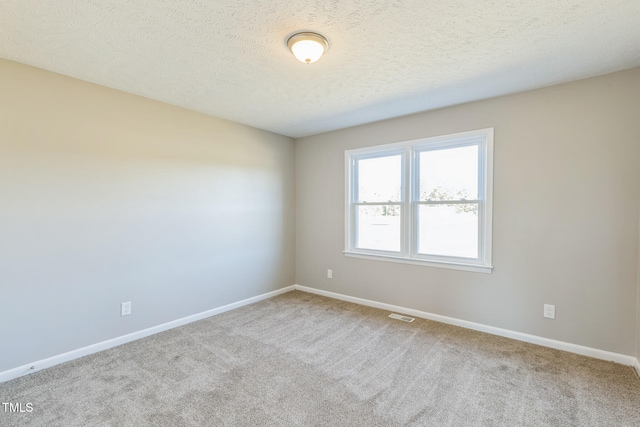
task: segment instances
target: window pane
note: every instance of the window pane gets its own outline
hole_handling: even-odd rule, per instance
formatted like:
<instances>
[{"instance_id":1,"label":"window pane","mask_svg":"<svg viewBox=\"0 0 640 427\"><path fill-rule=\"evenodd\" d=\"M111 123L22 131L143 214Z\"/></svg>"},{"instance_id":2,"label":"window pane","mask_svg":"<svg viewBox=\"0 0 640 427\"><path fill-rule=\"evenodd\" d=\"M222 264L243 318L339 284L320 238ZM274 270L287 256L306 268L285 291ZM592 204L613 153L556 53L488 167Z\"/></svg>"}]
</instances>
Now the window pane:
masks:
<instances>
[{"instance_id":1,"label":"window pane","mask_svg":"<svg viewBox=\"0 0 640 427\"><path fill-rule=\"evenodd\" d=\"M471 145L462 147L421 152L419 155L420 201L469 200L478 200L478 145Z\"/></svg>"},{"instance_id":2,"label":"window pane","mask_svg":"<svg viewBox=\"0 0 640 427\"><path fill-rule=\"evenodd\" d=\"M470 258L478 258L478 204L419 205L419 213L418 252L422 254Z\"/></svg>"},{"instance_id":3,"label":"window pane","mask_svg":"<svg viewBox=\"0 0 640 427\"><path fill-rule=\"evenodd\" d=\"M362 159L358 161L357 169L358 189L358 202L399 202L401 199L401 185L402 155L394 155L392 156L380 157L368 159Z\"/></svg>"},{"instance_id":4,"label":"window pane","mask_svg":"<svg viewBox=\"0 0 640 427\"><path fill-rule=\"evenodd\" d=\"M400 213L401 207L398 205L378 205L374 206L357 206L357 237L356 248L400 252L401 223L401 217Z\"/></svg>"}]
</instances>

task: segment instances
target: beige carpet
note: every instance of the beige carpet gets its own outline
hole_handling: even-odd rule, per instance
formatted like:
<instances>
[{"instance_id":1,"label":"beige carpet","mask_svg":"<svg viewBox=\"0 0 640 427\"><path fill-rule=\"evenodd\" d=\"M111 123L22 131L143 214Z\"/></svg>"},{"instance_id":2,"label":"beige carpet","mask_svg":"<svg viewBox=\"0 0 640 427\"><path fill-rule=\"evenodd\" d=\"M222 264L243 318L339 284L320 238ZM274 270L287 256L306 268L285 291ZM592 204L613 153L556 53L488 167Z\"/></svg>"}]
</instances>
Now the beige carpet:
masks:
<instances>
[{"instance_id":1,"label":"beige carpet","mask_svg":"<svg viewBox=\"0 0 640 427\"><path fill-rule=\"evenodd\" d=\"M0 426L146 425L159 426L245 426L386 426L405 425L438 426L640 426L640 381L632 368L421 319L409 324L387 318L387 312L296 291L1 384L0 401L32 403L33 413L4 413L0 406Z\"/></svg>"}]
</instances>

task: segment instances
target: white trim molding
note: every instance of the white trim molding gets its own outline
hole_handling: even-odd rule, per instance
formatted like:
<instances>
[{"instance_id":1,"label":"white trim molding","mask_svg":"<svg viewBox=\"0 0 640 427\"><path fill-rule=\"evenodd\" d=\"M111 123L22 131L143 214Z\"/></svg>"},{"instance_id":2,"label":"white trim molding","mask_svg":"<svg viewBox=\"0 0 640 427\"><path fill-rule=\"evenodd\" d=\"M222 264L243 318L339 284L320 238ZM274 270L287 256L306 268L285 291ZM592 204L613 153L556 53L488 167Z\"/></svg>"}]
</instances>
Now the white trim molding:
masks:
<instances>
[{"instance_id":1,"label":"white trim molding","mask_svg":"<svg viewBox=\"0 0 640 427\"><path fill-rule=\"evenodd\" d=\"M4 382L95 353L200 320L292 291L297 290L380 309L404 314L492 334L530 343L552 348L635 367L640 377L640 362L634 357L536 336L458 319L394 305L360 298L303 286L296 284L243 300L135 332L74 350L0 372L0 383Z\"/></svg>"},{"instance_id":2,"label":"white trim molding","mask_svg":"<svg viewBox=\"0 0 640 427\"><path fill-rule=\"evenodd\" d=\"M394 256L384 255L363 254L358 252L343 251L343 254L348 257L352 257L370 260L392 262L425 266L439 268L443 268L450 269L483 273L491 273L493 268L492 266L482 266L470 264L443 262L439 262L413 259Z\"/></svg>"},{"instance_id":3,"label":"white trim molding","mask_svg":"<svg viewBox=\"0 0 640 427\"><path fill-rule=\"evenodd\" d=\"M565 351L598 359L610 361L629 366L634 366L640 376L640 364L637 358L621 354L593 348L565 342L528 334L458 319L417 310L360 298L303 286L295 284L294 288L301 291L371 307L435 321L495 335Z\"/></svg>"},{"instance_id":4,"label":"white trim molding","mask_svg":"<svg viewBox=\"0 0 640 427\"><path fill-rule=\"evenodd\" d=\"M138 331L67 352L4 371L0 372L0 383L42 370L56 365L111 348L190 323L210 317L279 295L288 292L292 291L296 288L293 285L209 310Z\"/></svg>"}]
</instances>

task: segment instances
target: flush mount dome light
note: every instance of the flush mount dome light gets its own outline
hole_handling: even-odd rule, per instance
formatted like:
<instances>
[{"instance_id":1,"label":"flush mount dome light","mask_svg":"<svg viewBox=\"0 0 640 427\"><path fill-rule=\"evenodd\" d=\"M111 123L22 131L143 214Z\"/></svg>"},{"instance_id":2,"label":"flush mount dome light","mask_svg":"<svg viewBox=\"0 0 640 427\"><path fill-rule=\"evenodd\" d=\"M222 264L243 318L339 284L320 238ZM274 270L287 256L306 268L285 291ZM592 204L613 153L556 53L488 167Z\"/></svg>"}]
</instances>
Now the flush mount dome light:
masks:
<instances>
[{"instance_id":1,"label":"flush mount dome light","mask_svg":"<svg viewBox=\"0 0 640 427\"><path fill-rule=\"evenodd\" d=\"M311 32L301 32L293 35L287 40L287 44L290 50L296 58L302 62L309 64L318 60L328 48L328 42L326 38L319 34Z\"/></svg>"}]
</instances>

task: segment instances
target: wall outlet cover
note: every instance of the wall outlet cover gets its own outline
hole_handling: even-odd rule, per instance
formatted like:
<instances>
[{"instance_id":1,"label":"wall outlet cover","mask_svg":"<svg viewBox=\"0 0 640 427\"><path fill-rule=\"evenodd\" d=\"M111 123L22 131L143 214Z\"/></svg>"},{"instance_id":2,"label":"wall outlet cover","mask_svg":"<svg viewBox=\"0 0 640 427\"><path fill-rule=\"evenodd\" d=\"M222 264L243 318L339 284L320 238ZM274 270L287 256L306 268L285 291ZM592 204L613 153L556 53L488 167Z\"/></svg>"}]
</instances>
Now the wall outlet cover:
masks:
<instances>
[{"instance_id":1,"label":"wall outlet cover","mask_svg":"<svg viewBox=\"0 0 640 427\"><path fill-rule=\"evenodd\" d=\"M121 316L126 316L131 314L132 309L131 302L124 302L122 303L121 304Z\"/></svg>"},{"instance_id":2,"label":"wall outlet cover","mask_svg":"<svg viewBox=\"0 0 640 427\"><path fill-rule=\"evenodd\" d=\"M555 305L545 304L544 305L544 310L543 315L545 318L554 319L555 319Z\"/></svg>"}]
</instances>

